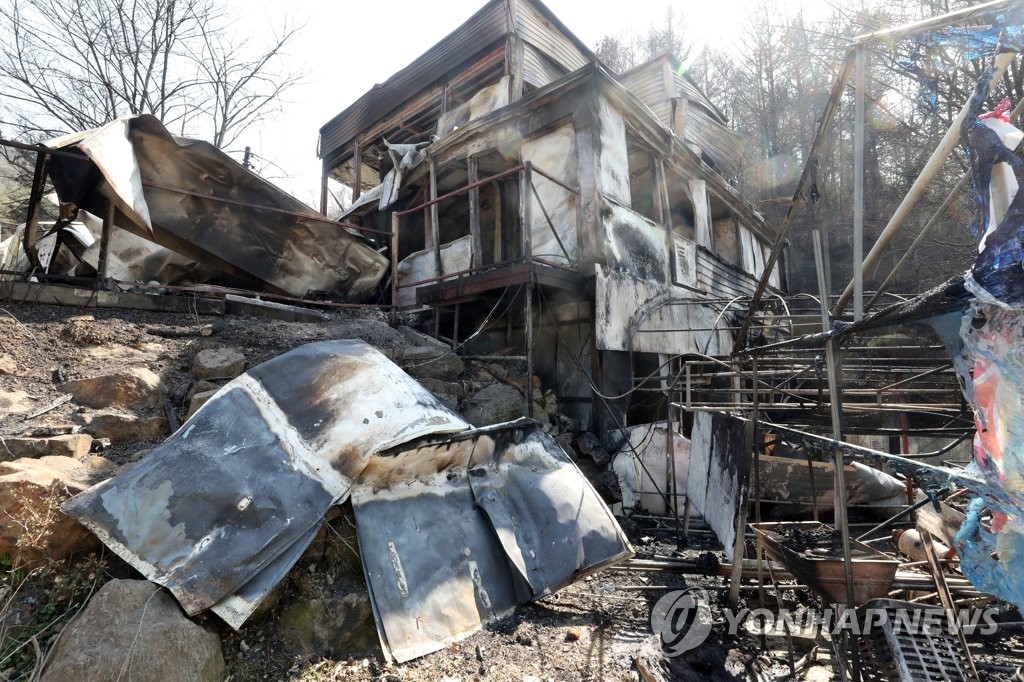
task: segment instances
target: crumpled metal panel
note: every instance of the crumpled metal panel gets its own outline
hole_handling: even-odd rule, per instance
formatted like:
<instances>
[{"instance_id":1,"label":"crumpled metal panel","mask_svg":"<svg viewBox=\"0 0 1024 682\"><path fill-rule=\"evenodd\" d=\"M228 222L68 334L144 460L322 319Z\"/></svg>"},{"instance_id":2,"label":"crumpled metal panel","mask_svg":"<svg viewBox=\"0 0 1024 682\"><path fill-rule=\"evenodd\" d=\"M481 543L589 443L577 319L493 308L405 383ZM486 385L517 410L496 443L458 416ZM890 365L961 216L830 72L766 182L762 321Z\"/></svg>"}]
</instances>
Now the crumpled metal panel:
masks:
<instances>
[{"instance_id":1,"label":"crumpled metal panel","mask_svg":"<svg viewBox=\"0 0 1024 682\"><path fill-rule=\"evenodd\" d=\"M49 142L48 147L81 150L81 160L57 155L51 159L50 174L59 198L102 216L108 199L114 201L118 211L116 225L202 264L235 276L241 283L301 297L312 291L332 291L350 300L364 300L374 294L388 267L388 260L357 235L327 221L325 217L247 169L207 142L173 137L154 116L144 115L120 119L100 128Z\"/></svg>"},{"instance_id":2,"label":"crumpled metal panel","mask_svg":"<svg viewBox=\"0 0 1024 682\"><path fill-rule=\"evenodd\" d=\"M360 550L384 651L402 662L443 648L475 632L485 622L509 614L518 602L505 555L484 515L477 511L467 477L469 459L478 441L472 438L404 451L389 457L373 457L352 492Z\"/></svg>"},{"instance_id":3,"label":"crumpled metal panel","mask_svg":"<svg viewBox=\"0 0 1024 682\"><path fill-rule=\"evenodd\" d=\"M533 420L522 420L457 435L414 449L373 457L353 489L352 498L364 567L385 652L402 662L440 649L473 633L484 623L510 613L514 606L546 594L633 553L606 505L556 442Z\"/></svg>"},{"instance_id":4,"label":"crumpled metal panel","mask_svg":"<svg viewBox=\"0 0 1024 682\"><path fill-rule=\"evenodd\" d=\"M468 474L474 498L488 518L510 560L529 587L529 599L538 598L561 588L610 564L633 555L628 542L607 506L565 452L535 423L514 422L507 428L492 432L493 455L476 452Z\"/></svg>"},{"instance_id":5,"label":"crumpled metal panel","mask_svg":"<svg viewBox=\"0 0 1024 682\"><path fill-rule=\"evenodd\" d=\"M240 590L242 602L229 601L222 611L236 614L236 627L302 553L295 543L308 543L330 506L346 498L356 476L374 453L425 435L463 431L470 427L375 349L361 341L345 340L309 344L266 362L227 384L174 434L132 469L71 499L64 510L96 533L109 547L148 578L168 588L191 615L211 607Z\"/></svg>"}]
</instances>

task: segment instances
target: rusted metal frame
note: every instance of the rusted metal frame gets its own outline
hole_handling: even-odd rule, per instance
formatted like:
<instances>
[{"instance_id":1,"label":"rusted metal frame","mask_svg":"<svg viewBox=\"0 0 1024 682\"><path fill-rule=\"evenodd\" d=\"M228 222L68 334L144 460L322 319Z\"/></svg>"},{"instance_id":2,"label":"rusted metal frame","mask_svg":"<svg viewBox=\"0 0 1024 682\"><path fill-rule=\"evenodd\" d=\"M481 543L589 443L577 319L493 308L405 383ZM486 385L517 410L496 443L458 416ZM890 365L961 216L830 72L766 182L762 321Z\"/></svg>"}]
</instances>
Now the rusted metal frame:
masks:
<instances>
[{"instance_id":1,"label":"rusted metal frame","mask_svg":"<svg viewBox=\"0 0 1024 682\"><path fill-rule=\"evenodd\" d=\"M404 216L428 208L432 205L451 199L486 184L518 174L524 167L524 165L518 165L514 167L452 191L413 207L399 211L394 212L393 215Z\"/></svg>"},{"instance_id":2,"label":"rusted metal frame","mask_svg":"<svg viewBox=\"0 0 1024 682\"><path fill-rule=\"evenodd\" d=\"M390 236L391 232L389 231L366 227L343 221L335 221L327 220L323 222L328 222L333 225L337 225L348 229L371 233L371 234L383 236Z\"/></svg>"},{"instance_id":3,"label":"rusted metal frame","mask_svg":"<svg viewBox=\"0 0 1024 682\"><path fill-rule=\"evenodd\" d=\"M740 497L737 512L733 550L733 570L730 579L729 604L731 609L736 609L738 605L740 586L742 575L743 558L745 551L745 532L747 521L749 502L749 476L750 462L754 450L757 414L753 411L752 418L747 422L744 432L744 440L742 456L743 460L743 470L740 476Z\"/></svg>"},{"instance_id":4,"label":"rusted metal frame","mask_svg":"<svg viewBox=\"0 0 1024 682\"><path fill-rule=\"evenodd\" d=\"M890 28L860 35L854 38L854 44L865 44L881 42L888 42L963 21L985 12L1015 5L1018 0L995 0L990 2L980 4Z\"/></svg>"},{"instance_id":5,"label":"rusted metal frame","mask_svg":"<svg viewBox=\"0 0 1024 682\"><path fill-rule=\"evenodd\" d=\"M817 129L790 204L780 226L764 270L759 279L733 347L733 353L739 352L746 346L746 336L754 314L760 302L782 250L791 224L800 203L818 157L826 140L826 134L837 111L848 80L854 65L854 50L849 50L842 63Z\"/></svg>"},{"instance_id":6,"label":"rusted metal frame","mask_svg":"<svg viewBox=\"0 0 1024 682\"><path fill-rule=\"evenodd\" d=\"M576 263L569 255L545 207L544 206L537 190L531 179L529 183L530 188L544 217L546 222L550 229L566 259L571 265Z\"/></svg>"},{"instance_id":7,"label":"rusted metal frame","mask_svg":"<svg viewBox=\"0 0 1024 682\"><path fill-rule=\"evenodd\" d=\"M435 270L439 275L443 273L443 266L440 249L439 216L439 209L437 200L437 180L436 165L432 159L428 159L429 169L429 191L431 200L424 210L425 226L426 231L425 240L427 247L433 249Z\"/></svg>"},{"instance_id":8,"label":"rusted metal frame","mask_svg":"<svg viewBox=\"0 0 1024 682\"><path fill-rule=\"evenodd\" d=\"M572 193L579 194L580 192L579 188L570 186L563 181L553 176L539 167L528 162L532 173L535 173L541 176L565 190Z\"/></svg>"},{"instance_id":9,"label":"rusted metal frame","mask_svg":"<svg viewBox=\"0 0 1024 682\"><path fill-rule=\"evenodd\" d=\"M533 352L534 348L533 313L534 274L531 266L529 273L529 277L525 292L524 320L525 328L525 340L527 364L527 415L531 420L534 416L533 373ZM532 216L531 205L527 188L532 186L532 166L528 161L523 167L519 175L520 190L519 194L520 210L520 224L522 243L522 253L526 262L532 262L532 241L531 230Z\"/></svg>"},{"instance_id":10,"label":"rusted metal frame","mask_svg":"<svg viewBox=\"0 0 1024 682\"><path fill-rule=\"evenodd\" d=\"M70 151L63 149L53 149L43 146L24 143L0 138L0 146L8 147L25 151L29 151L39 153L44 153L50 156L58 156L82 160L87 158L84 153L75 151Z\"/></svg>"},{"instance_id":11,"label":"rusted metal frame","mask_svg":"<svg viewBox=\"0 0 1024 682\"><path fill-rule=\"evenodd\" d=\"M858 44L855 50L855 75L854 154L853 241L852 248L853 268L854 322L863 320L864 311L863 290L863 271L859 266L863 259L864 223L864 163L865 141L865 88L867 64L865 44Z\"/></svg>"},{"instance_id":12,"label":"rusted metal frame","mask_svg":"<svg viewBox=\"0 0 1024 682\"><path fill-rule=\"evenodd\" d=\"M882 387L879 391L887 391L906 384L912 381L942 372L952 368L952 363L947 363L940 366L913 376Z\"/></svg>"},{"instance_id":13,"label":"rusted metal frame","mask_svg":"<svg viewBox=\"0 0 1024 682\"><path fill-rule=\"evenodd\" d=\"M885 290L889 283L915 251L917 247L933 226L937 224L947 209L967 183L970 178L970 172L962 174L960 179L937 210L932 214L910 246L886 276L882 283L878 285L877 290L865 306L865 311L870 310ZM1020 103L1024 105L1024 100Z\"/></svg>"},{"instance_id":14,"label":"rusted metal frame","mask_svg":"<svg viewBox=\"0 0 1024 682\"><path fill-rule=\"evenodd\" d=\"M469 190L469 209L471 244L471 267L478 269L483 265L483 253L480 212L480 193L479 186L474 186L479 180L478 157L471 154L467 160L467 184L473 188Z\"/></svg>"},{"instance_id":15,"label":"rusted metal frame","mask_svg":"<svg viewBox=\"0 0 1024 682\"><path fill-rule=\"evenodd\" d=\"M858 267L862 273L871 272L896 234L902 227L912 211L960 140L960 128L972 103L967 100L933 151L899 205L877 238L871 249ZM1015 52L1006 52L995 55L990 82L996 86L1003 74L1016 57ZM851 280L839 297L833 308L833 312L836 316L843 311L853 295L854 282Z\"/></svg>"},{"instance_id":16,"label":"rusted metal frame","mask_svg":"<svg viewBox=\"0 0 1024 682\"><path fill-rule=\"evenodd\" d=\"M941 566L936 555L930 531L922 530L920 535L929 568L936 585L936 590L939 596L941 604L948 614L956 614L956 604L950 592ZM980 680L980 678L963 629L957 617L951 617L951 626L955 631L965 657L975 680Z\"/></svg>"},{"instance_id":17,"label":"rusted metal frame","mask_svg":"<svg viewBox=\"0 0 1024 682\"><path fill-rule=\"evenodd\" d=\"M668 460L666 489L671 496L672 502L671 509L677 534L681 532L678 504L679 491L677 486L676 473L676 460L673 415L674 408L671 394L675 382L662 381L662 388L666 396L666 430L667 434L666 445L666 455Z\"/></svg>"},{"instance_id":18,"label":"rusted metal frame","mask_svg":"<svg viewBox=\"0 0 1024 682\"><path fill-rule=\"evenodd\" d=\"M855 604L849 529L846 513L847 502L845 480L845 457L841 450L837 449L833 452L835 500L834 506L835 522L841 534L846 588L846 608L853 608ZM842 441L840 400L837 373L839 369L838 344L833 337L826 341L826 359L833 441ZM815 229L812 233L817 280L821 302L821 311L823 331L828 333L831 324L826 304L827 300L822 245L819 231ZM857 657L854 653L853 659L854 669L854 680L859 679L859 667Z\"/></svg>"},{"instance_id":19,"label":"rusted metal frame","mask_svg":"<svg viewBox=\"0 0 1024 682\"><path fill-rule=\"evenodd\" d=\"M23 247L33 270L41 269L41 265L36 244L38 237L38 223L40 208L47 177L50 157L48 151L33 148L37 153L36 161L30 193L26 224L23 235Z\"/></svg>"}]
</instances>

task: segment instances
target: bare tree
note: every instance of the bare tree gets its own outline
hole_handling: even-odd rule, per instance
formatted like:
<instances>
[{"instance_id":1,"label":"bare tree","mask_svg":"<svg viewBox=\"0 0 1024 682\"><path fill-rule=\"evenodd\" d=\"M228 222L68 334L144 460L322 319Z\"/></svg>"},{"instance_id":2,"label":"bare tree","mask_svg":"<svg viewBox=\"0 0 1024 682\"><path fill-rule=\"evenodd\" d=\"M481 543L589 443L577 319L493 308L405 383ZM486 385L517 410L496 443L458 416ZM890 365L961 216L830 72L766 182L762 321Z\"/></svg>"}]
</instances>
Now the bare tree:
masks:
<instances>
[{"instance_id":1,"label":"bare tree","mask_svg":"<svg viewBox=\"0 0 1024 682\"><path fill-rule=\"evenodd\" d=\"M91 128L123 115L153 113L177 134L205 138L222 147L231 143L246 127L274 112L284 91L299 80L303 74L285 69L284 51L296 34L295 27L285 27L267 45L252 46L248 37L233 36L223 7L215 0L0 0L0 124L22 137L29 138Z\"/></svg>"}]
</instances>

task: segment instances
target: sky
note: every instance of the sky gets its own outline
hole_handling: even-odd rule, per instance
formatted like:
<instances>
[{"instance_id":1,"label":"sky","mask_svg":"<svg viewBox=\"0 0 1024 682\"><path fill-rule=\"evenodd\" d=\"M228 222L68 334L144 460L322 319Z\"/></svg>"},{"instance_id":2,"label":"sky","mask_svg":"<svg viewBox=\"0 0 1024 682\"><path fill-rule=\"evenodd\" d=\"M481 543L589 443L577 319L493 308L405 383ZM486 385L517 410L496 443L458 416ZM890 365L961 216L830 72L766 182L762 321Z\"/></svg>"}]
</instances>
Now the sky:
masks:
<instances>
[{"instance_id":1,"label":"sky","mask_svg":"<svg viewBox=\"0 0 1024 682\"><path fill-rule=\"evenodd\" d=\"M319 201L320 163L316 155L319 128L370 88L400 70L465 21L484 4L486 0L446 0L437 3L420 0L359 0L228 0L239 17L235 28L255 45L288 24L302 26L288 53L289 63L308 72L304 82L288 91L276 119L248 130L237 143L240 150L251 145L259 172L302 200L317 206ZM662 23L670 4L675 15L682 15L685 33L718 43L731 44L742 29L742 16L756 0L631 0L545 0L548 7L591 49L603 36L645 32L652 23ZM824 4L822 0L810 0L810 4ZM783 0L794 5L801 0Z\"/></svg>"}]
</instances>

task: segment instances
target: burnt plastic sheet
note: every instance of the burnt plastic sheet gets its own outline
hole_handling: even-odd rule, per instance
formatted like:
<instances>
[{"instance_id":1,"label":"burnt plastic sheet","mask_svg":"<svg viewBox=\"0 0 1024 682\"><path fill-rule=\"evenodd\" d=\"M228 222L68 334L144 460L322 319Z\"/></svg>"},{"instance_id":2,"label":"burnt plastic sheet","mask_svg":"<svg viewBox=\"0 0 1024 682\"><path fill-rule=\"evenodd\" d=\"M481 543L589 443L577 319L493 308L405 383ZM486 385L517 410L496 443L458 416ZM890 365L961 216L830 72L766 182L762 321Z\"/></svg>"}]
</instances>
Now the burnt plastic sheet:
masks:
<instances>
[{"instance_id":1,"label":"burnt plastic sheet","mask_svg":"<svg viewBox=\"0 0 1024 682\"><path fill-rule=\"evenodd\" d=\"M129 471L77 496L65 505L65 511L96 533L110 548L148 578L168 588L191 615L227 600L218 611L236 628L302 553L330 506L346 498L354 480L374 453L426 435L462 431L470 427L384 356L362 341L330 341L305 345L257 367L226 385L173 435Z\"/></svg>"},{"instance_id":2,"label":"burnt plastic sheet","mask_svg":"<svg viewBox=\"0 0 1024 682\"><path fill-rule=\"evenodd\" d=\"M529 419L457 435L413 449L373 457L351 492L361 552L384 652L401 662L438 650L473 633L486 622L510 613L516 604L533 600L618 560L631 556L632 550L606 505L556 442Z\"/></svg>"}]
</instances>

